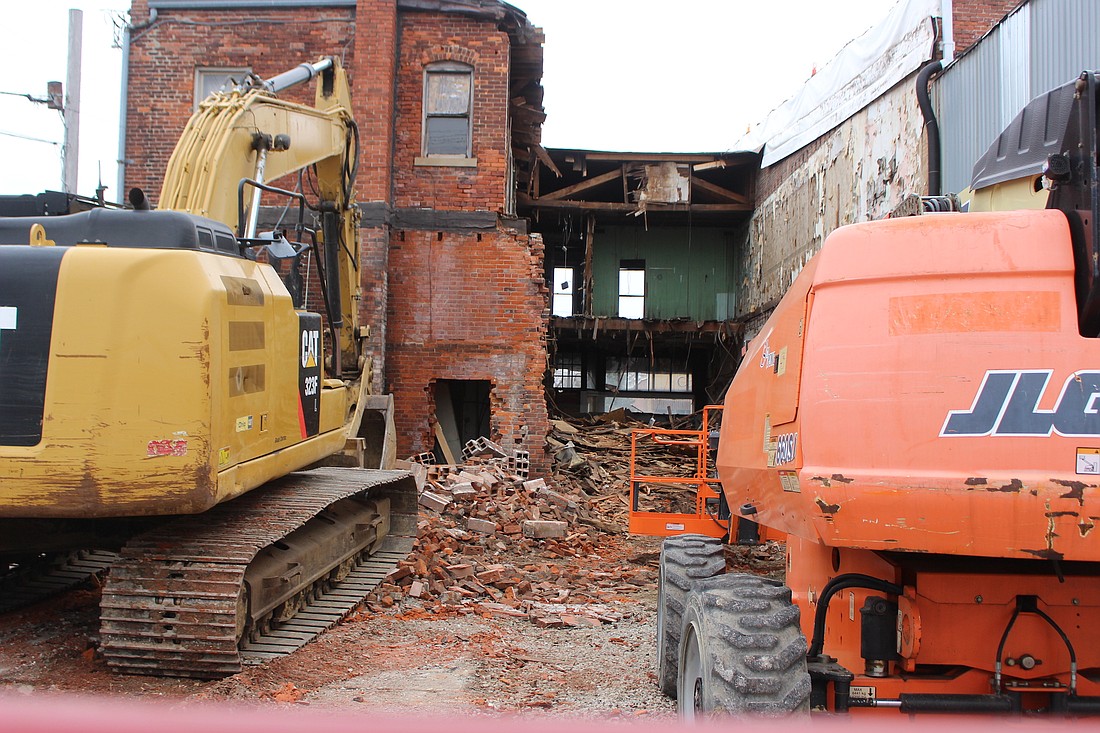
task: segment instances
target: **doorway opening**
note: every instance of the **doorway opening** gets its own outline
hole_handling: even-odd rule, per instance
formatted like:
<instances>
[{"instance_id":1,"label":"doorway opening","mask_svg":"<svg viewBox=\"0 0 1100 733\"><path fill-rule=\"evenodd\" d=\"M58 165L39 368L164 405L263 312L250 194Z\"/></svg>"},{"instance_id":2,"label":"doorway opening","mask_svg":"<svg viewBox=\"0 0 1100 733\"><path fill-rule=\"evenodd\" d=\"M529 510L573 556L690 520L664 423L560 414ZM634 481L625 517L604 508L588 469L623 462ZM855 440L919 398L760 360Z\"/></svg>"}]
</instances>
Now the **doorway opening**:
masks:
<instances>
[{"instance_id":1,"label":"doorway opening","mask_svg":"<svg viewBox=\"0 0 1100 733\"><path fill-rule=\"evenodd\" d=\"M487 380L436 380L433 385L433 395L435 406L435 442L434 451L437 462L454 465L462 462L462 448L468 442L483 437L490 439L490 420L491 414L490 399L491 383Z\"/></svg>"}]
</instances>

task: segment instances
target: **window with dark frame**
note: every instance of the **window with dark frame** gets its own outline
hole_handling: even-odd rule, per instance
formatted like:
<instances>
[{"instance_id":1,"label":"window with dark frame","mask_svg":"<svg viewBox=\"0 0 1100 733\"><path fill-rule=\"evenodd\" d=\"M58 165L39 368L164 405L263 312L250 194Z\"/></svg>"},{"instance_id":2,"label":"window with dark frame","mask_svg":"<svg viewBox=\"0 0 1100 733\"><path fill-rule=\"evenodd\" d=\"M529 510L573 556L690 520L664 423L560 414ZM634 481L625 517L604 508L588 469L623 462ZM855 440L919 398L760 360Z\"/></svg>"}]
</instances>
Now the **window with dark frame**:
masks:
<instances>
[{"instance_id":1,"label":"window with dark frame","mask_svg":"<svg viewBox=\"0 0 1100 733\"><path fill-rule=\"evenodd\" d=\"M612 389L618 392L652 392L688 394L693 390L692 374L685 369L677 366L671 359L661 357L651 361L648 357L607 357L605 371L606 378L605 389Z\"/></svg>"},{"instance_id":2,"label":"window with dark frame","mask_svg":"<svg viewBox=\"0 0 1100 733\"><path fill-rule=\"evenodd\" d=\"M448 156L471 157L471 110L473 79L473 69L469 65L453 62L436 62L425 67L424 98L424 119L423 152L425 156Z\"/></svg>"},{"instance_id":3,"label":"window with dark frame","mask_svg":"<svg viewBox=\"0 0 1100 733\"><path fill-rule=\"evenodd\" d=\"M554 355L553 374L554 379L553 386L558 389L581 389L583 375L581 357L579 353L558 353Z\"/></svg>"},{"instance_id":4,"label":"window with dark frame","mask_svg":"<svg viewBox=\"0 0 1100 733\"><path fill-rule=\"evenodd\" d=\"M618 316L622 318L635 319L643 319L645 314L645 260L621 260L619 269Z\"/></svg>"}]
</instances>

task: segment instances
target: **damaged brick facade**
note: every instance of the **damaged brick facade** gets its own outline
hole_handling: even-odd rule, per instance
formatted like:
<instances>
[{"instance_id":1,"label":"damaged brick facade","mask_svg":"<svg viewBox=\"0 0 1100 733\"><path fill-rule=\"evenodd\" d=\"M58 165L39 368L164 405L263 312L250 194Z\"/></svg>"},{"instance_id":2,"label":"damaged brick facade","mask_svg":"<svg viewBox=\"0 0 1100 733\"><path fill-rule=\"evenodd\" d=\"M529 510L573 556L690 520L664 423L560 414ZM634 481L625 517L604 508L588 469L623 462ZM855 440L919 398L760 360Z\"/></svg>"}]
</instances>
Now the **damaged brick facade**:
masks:
<instances>
[{"instance_id":1,"label":"damaged brick facade","mask_svg":"<svg viewBox=\"0 0 1100 733\"><path fill-rule=\"evenodd\" d=\"M510 135L510 109L517 87L515 44L536 43L541 69L541 36L519 11L495 0L408 1L404 0L333 0L272 7L270 3L241 1L246 7L228 9L203 0L133 0L126 139L126 186L142 186L155 197L171 151L192 110L197 67L247 67L264 78L330 54L340 57L352 83L352 111L360 130L361 154L356 190L363 212L360 322L370 325L375 391L393 393L399 457L430 451L436 443L437 383L468 380L488 384L489 439L508 449L529 452L533 476L547 471L550 462L544 448L548 422L543 386L546 367L547 290L543 280L543 241L513 217L514 155L527 152ZM426 65L441 62L461 64L473 71L469 158L451 163L425 159L422 146ZM312 88L301 88L286 96L299 101L312 100Z\"/></svg>"}]
</instances>

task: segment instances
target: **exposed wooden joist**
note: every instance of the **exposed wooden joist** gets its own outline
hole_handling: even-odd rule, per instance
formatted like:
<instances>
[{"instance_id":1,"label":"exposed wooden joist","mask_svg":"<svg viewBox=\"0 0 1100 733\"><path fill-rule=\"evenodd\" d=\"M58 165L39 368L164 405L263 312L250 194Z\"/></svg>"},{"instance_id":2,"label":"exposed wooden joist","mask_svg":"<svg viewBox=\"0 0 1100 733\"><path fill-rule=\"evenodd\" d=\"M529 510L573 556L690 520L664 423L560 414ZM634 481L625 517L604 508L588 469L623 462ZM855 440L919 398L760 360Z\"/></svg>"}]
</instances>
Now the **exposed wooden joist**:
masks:
<instances>
[{"instance_id":1,"label":"exposed wooden joist","mask_svg":"<svg viewBox=\"0 0 1100 733\"><path fill-rule=\"evenodd\" d=\"M610 317L574 316L570 317L552 316L551 327L562 335L571 332L581 332L596 335L603 332L609 335L619 332L637 332L646 331L658 334L665 333L695 334L712 333L720 331L732 334L740 333L744 328L744 324L718 320L706 321L696 321L687 319L665 320L647 320Z\"/></svg>"},{"instance_id":2,"label":"exposed wooden joist","mask_svg":"<svg viewBox=\"0 0 1100 733\"><path fill-rule=\"evenodd\" d=\"M598 202L567 200L548 200L547 196L536 199L521 193L518 198L520 204L538 209L593 211L602 211L632 213L640 209L639 205L631 203ZM748 212L754 210L750 204L731 203L727 204L662 204L650 202L645 207L651 212L685 212L690 211L702 213L707 212L725 213Z\"/></svg>"},{"instance_id":3,"label":"exposed wooden joist","mask_svg":"<svg viewBox=\"0 0 1100 733\"><path fill-rule=\"evenodd\" d=\"M567 196L584 191L616 179L620 178L622 174L621 169L617 169L586 180L585 180L567 187L543 194L539 201L551 201L563 199Z\"/></svg>"},{"instance_id":4,"label":"exposed wooden joist","mask_svg":"<svg viewBox=\"0 0 1100 733\"><path fill-rule=\"evenodd\" d=\"M746 204L750 203L748 198L744 196L705 180L697 176L692 176L691 180L692 186L703 190L721 198L737 203Z\"/></svg>"},{"instance_id":5,"label":"exposed wooden joist","mask_svg":"<svg viewBox=\"0 0 1100 733\"><path fill-rule=\"evenodd\" d=\"M627 153L605 152L584 152L585 157L590 161L629 162L664 162L693 163L710 162L727 156L716 156L712 154L687 154L665 153Z\"/></svg>"},{"instance_id":6,"label":"exposed wooden joist","mask_svg":"<svg viewBox=\"0 0 1100 733\"><path fill-rule=\"evenodd\" d=\"M553 172L557 178L561 178L562 174L553 161L544 147L540 144L535 144L533 147L535 154L540 162Z\"/></svg>"}]
</instances>

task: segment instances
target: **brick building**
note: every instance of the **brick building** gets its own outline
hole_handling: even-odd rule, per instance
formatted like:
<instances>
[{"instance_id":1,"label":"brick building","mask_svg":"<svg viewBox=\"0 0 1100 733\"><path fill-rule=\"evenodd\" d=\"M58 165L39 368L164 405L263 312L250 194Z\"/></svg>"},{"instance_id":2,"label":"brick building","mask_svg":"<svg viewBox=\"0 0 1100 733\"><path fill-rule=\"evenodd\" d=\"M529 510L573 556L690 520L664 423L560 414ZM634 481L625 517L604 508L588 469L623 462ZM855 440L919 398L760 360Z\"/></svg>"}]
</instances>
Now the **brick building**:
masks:
<instances>
[{"instance_id":1,"label":"brick building","mask_svg":"<svg viewBox=\"0 0 1100 733\"><path fill-rule=\"evenodd\" d=\"M362 150L356 189L363 215L360 321L370 325L375 391L393 393L399 456L431 451L458 453L467 440L485 436L511 451L529 451L533 474L546 470L547 415L543 391L547 302L541 238L515 217L515 187L525 184L538 150L542 119L542 35L517 8L491 0L134 0L127 38L127 92L124 185L144 187L154 201L173 145L198 100L227 81L251 72L265 78L323 56L338 56L349 75ZM312 89L292 89L287 98L310 100Z\"/></svg>"}]
</instances>

